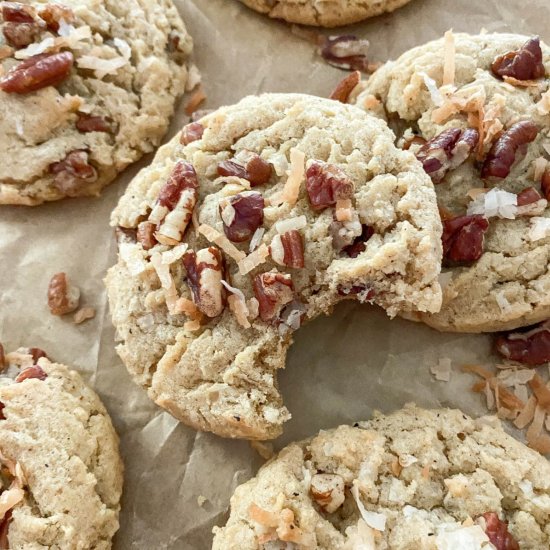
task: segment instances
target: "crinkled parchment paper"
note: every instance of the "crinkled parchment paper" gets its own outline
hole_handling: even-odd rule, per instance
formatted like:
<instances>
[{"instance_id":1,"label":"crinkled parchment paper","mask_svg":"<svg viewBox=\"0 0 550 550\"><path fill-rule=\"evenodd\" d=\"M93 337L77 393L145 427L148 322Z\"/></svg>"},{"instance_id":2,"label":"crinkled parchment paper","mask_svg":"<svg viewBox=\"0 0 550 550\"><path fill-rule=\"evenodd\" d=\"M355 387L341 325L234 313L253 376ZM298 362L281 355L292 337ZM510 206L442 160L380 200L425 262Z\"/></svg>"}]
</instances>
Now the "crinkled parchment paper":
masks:
<instances>
[{"instance_id":1,"label":"crinkled parchment paper","mask_svg":"<svg viewBox=\"0 0 550 550\"><path fill-rule=\"evenodd\" d=\"M110 324L102 278L114 259L112 232L108 225L109 214L131 177L152 157L129 170L98 199L67 200L34 208L0 207L0 339L9 350L24 345L44 348L52 358L77 368L89 378L110 411L121 438L126 475L121 525L115 544L116 549L209 549L212 525L223 522L232 489L252 475L262 461L246 441L226 441L212 435L194 432L154 406L139 387L134 386L114 351L114 331ZM381 310L347 303L337 308L332 318L321 318L300 330L288 357L287 370L280 375L281 388L293 417L275 447L312 434L319 429L369 417L374 407L388 412L412 400L424 406L448 405L461 407L469 414L481 414L486 410L479 397L469 394L470 376L454 371L450 383L436 382L427 369L441 357L451 357L454 368L468 362L490 361L490 337L438 333L426 327L401 320L390 321ZM298 91L326 96L344 74L319 60L312 45L292 33L289 26L257 15L234 0L180 0L177 4L196 43L195 60L202 73L208 109L236 101L244 95L267 91ZM335 33L352 32L371 40L373 61L391 59L410 47L440 36L447 28L476 32L482 28L542 35L549 42L547 0L532 0L528 3L514 0L415 0L397 12ZM64 270L83 289L83 303L97 308L97 317L77 327L69 317L60 319L48 314L45 291L51 274ZM181 107L172 127L171 136L186 120ZM207 500L199 507L198 496Z\"/></svg>"}]
</instances>

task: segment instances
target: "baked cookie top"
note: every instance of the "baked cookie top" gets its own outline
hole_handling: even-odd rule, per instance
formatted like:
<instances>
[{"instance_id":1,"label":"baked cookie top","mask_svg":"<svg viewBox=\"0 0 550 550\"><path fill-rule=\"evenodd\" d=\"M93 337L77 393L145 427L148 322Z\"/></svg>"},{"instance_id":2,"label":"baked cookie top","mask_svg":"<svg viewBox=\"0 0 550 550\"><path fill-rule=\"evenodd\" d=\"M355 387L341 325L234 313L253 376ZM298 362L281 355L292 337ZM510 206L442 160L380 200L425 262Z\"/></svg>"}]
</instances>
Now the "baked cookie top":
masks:
<instances>
[{"instance_id":1,"label":"baked cookie top","mask_svg":"<svg viewBox=\"0 0 550 550\"><path fill-rule=\"evenodd\" d=\"M119 259L106 278L113 320L121 341L117 351L136 380L149 389L150 397L178 418L198 429L213 431L223 436L262 439L276 437L289 415L277 388L276 370L283 367L293 331L306 321L329 311L341 299L352 298L381 305L392 316L402 311L436 311L440 307L439 264L441 256L440 223L432 183L412 154L398 149L386 124L354 107L330 100L295 94L270 94L245 98L236 105L223 108L184 128L179 136L158 151L155 160L132 181L113 214L111 223L119 228Z\"/></svg>"},{"instance_id":2,"label":"baked cookie top","mask_svg":"<svg viewBox=\"0 0 550 550\"><path fill-rule=\"evenodd\" d=\"M322 432L312 439L290 445L260 469L256 477L237 488L231 500L231 511L226 527L215 528L213 550L327 549L404 550L416 549L429 550L542 550L550 545L550 466L546 459L506 434L496 418L473 420L457 410L427 410L409 406L388 416L379 414L369 421Z\"/></svg>"},{"instance_id":3,"label":"baked cookie top","mask_svg":"<svg viewBox=\"0 0 550 550\"><path fill-rule=\"evenodd\" d=\"M325 27L334 27L353 23L385 13L391 12L409 2L411 0L326 0L322 2L315 0L241 0L244 4L257 11L268 15L274 18L279 18L292 23Z\"/></svg>"},{"instance_id":4,"label":"baked cookie top","mask_svg":"<svg viewBox=\"0 0 550 550\"><path fill-rule=\"evenodd\" d=\"M64 366L49 361L40 349L24 347L5 355L0 345L0 547L18 550L34 548L83 549L111 549L111 540L117 529L123 478L123 468L118 449L118 439L108 414L98 397L83 381L78 373Z\"/></svg>"},{"instance_id":5,"label":"baked cookie top","mask_svg":"<svg viewBox=\"0 0 550 550\"><path fill-rule=\"evenodd\" d=\"M171 0L129 0L122 2L111 0L68 0L62 4L51 2L1 2L0 7L0 204L18 204L33 205L66 197L95 195L129 164L156 147L167 129L177 96L183 93L187 77L186 61L192 49L192 42Z\"/></svg>"},{"instance_id":6,"label":"baked cookie top","mask_svg":"<svg viewBox=\"0 0 550 550\"><path fill-rule=\"evenodd\" d=\"M416 316L439 330L473 332L506 330L535 323L550 317L550 216L548 206L550 192L550 49L536 38L506 34L486 34L475 36L449 33L443 38L415 48L379 69L366 83L357 104L384 110L404 146L415 152L434 181L444 223L444 301L440 313Z\"/></svg>"}]
</instances>

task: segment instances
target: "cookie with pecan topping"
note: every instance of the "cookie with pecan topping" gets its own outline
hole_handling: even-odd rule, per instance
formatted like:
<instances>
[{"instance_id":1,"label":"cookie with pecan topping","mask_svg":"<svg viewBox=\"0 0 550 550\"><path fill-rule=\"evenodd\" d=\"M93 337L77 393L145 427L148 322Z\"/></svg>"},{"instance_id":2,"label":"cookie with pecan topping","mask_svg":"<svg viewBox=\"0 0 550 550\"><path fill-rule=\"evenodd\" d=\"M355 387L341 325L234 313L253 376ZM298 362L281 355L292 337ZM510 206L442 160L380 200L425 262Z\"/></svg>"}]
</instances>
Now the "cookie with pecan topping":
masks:
<instances>
[{"instance_id":1,"label":"cookie with pecan topping","mask_svg":"<svg viewBox=\"0 0 550 550\"><path fill-rule=\"evenodd\" d=\"M550 547L550 512L547 503L550 498L550 465L546 459L505 433L497 419L488 417L473 420L457 409L426 410L410 405L387 416L376 413L372 420L321 432L311 439L291 444L261 468L257 476L237 488L231 500L231 510L226 526L215 529L213 550L311 550L385 549L398 550L423 549L428 550L542 550Z\"/></svg>"},{"instance_id":2,"label":"cookie with pecan topping","mask_svg":"<svg viewBox=\"0 0 550 550\"><path fill-rule=\"evenodd\" d=\"M121 339L118 352L135 380L147 388L151 399L191 426L230 437L265 439L278 435L289 416L277 386L277 370L283 367L292 335L303 323L323 313L329 313L335 304L347 297L385 307L391 317L402 311L438 311L441 299L438 278L441 255L441 229L432 182L412 155L398 150L385 123L355 108L335 101L296 94L269 94L249 98L205 116L160 150L152 164L134 179L112 215L112 224L120 227L119 259L106 278L114 324ZM151 229L144 239L142 225Z\"/></svg>"},{"instance_id":3,"label":"cookie with pecan topping","mask_svg":"<svg viewBox=\"0 0 550 550\"><path fill-rule=\"evenodd\" d=\"M63 3L26 0L22 2L0 2L0 47L5 51L0 61L0 204L34 205L67 197L95 196L128 165L157 147L168 126L177 97L183 94L188 77L188 60L192 47L191 39L171 0L125 1L67 0Z\"/></svg>"},{"instance_id":4,"label":"cookie with pecan topping","mask_svg":"<svg viewBox=\"0 0 550 550\"><path fill-rule=\"evenodd\" d=\"M444 226L443 306L440 312L413 316L440 330L467 332L508 330L537 323L550 317L550 217L548 185L550 178L550 48L538 38L506 34L485 34L474 36L448 32L444 38L415 48L379 69L364 86L356 102L360 106L381 103L398 136L398 143L414 153L434 182Z\"/></svg>"},{"instance_id":5,"label":"cookie with pecan topping","mask_svg":"<svg viewBox=\"0 0 550 550\"><path fill-rule=\"evenodd\" d=\"M0 344L0 548L20 549L29 548L90 549L111 548L111 540L119 526L118 520L123 478L123 468L119 453L119 441L108 414L98 397L84 382L78 373L48 359L43 351L37 348L22 348L6 354Z\"/></svg>"}]
</instances>

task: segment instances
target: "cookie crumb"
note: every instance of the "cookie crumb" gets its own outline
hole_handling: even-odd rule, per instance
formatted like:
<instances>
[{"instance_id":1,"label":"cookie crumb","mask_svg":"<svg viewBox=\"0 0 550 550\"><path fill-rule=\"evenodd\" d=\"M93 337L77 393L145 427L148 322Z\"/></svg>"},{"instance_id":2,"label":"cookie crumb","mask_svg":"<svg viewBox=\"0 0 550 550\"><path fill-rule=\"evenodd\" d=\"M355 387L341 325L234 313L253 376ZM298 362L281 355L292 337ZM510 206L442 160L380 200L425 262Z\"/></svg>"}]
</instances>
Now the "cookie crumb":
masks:
<instances>
[{"instance_id":1,"label":"cookie crumb","mask_svg":"<svg viewBox=\"0 0 550 550\"><path fill-rule=\"evenodd\" d=\"M272 458L274 454L273 444L269 442L253 440L250 441L250 445L264 460L268 460Z\"/></svg>"},{"instance_id":2,"label":"cookie crumb","mask_svg":"<svg viewBox=\"0 0 550 550\"><path fill-rule=\"evenodd\" d=\"M189 116L191 116L207 98L207 97L201 85L199 84L196 90L192 94L186 104L184 109L186 114Z\"/></svg>"},{"instance_id":3,"label":"cookie crumb","mask_svg":"<svg viewBox=\"0 0 550 550\"><path fill-rule=\"evenodd\" d=\"M440 358L437 364L430 367L430 371L436 380L440 381L449 382L451 377L451 358Z\"/></svg>"},{"instance_id":4,"label":"cookie crumb","mask_svg":"<svg viewBox=\"0 0 550 550\"><path fill-rule=\"evenodd\" d=\"M199 507L203 507L203 506L207 500L207 498L202 495L199 495L197 498L197 503Z\"/></svg>"},{"instance_id":5,"label":"cookie crumb","mask_svg":"<svg viewBox=\"0 0 550 550\"><path fill-rule=\"evenodd\" d=\"M73 320L75 324L80 324L86 321L95 317L97 311L92 307L86 306L79 309L73 316Z\"/></svg>"}]
</instances>

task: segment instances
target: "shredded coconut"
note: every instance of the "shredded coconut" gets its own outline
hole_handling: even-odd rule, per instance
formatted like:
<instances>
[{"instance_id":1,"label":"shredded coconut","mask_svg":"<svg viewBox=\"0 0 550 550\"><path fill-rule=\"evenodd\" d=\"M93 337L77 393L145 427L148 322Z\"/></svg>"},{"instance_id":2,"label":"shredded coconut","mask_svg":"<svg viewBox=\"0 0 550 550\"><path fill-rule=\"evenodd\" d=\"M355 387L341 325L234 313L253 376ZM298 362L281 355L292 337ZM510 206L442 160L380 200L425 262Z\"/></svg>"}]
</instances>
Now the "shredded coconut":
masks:
<instances>
[{"instance_id":1,"label":"shredded coconut","mask_svg":"<svg viewBox=\"0 0 550 550\"><path fill-rule=\"evenodd\" d=\"M279 205L285 202L291 206L295 204L299 195L301 185L305 177L305 154L301 151L295 148L290 150L290 167L287 173L288 178L281 192L269 198L272 205Z\"/></svg>"},{"instance_id":2,"label":"shredded coconut","mask_svg":"<svg viewBox=\"0 0 550 550\"><path fill-rule=\"evenodd\" d=\"M233 259L238 262L246 258L246 254L238 249L228 240L226 236L222 234L212 227L206 224L201 224L198 228L198 232L202 234L206 239L213 243L218 245L221 249Z\"/></svg>"},{"instance_id":3,"label":"shredded coconut","mask_svg":"<svg viewBox=\"0 0 550 550\"><path fill-rule=\"evenodd\" d=\"M228 297L228 302L230 309L234 314L237 321L244 328L248 328L251 326L248 320L249 312L244 294L241 290L228 284L225 280L221 279L221 283L232 295Z\"/></svg>"},{"instance_id":4,"label":"shredded coconut","mask_svg":"<svg viewBox=\"0 0 550 550\"><path fill-rule=\"evenodd\" d=\"M116 47L125 59L128 60L131 58L132 51L130 45L124 40L117 37L113 38L113 42Z\"/></svg>"},{"instance_id":5,"label":"shredded coconut","mask_svg":"<svg viewBox=\"0 0 550 550\"><path fill-rule=\"evenodd\" d=\"M55 41L53 37L48 37L37 43L32 43L27 47L19 50L15 52L15 59L27 59L33 56L41 54L49 50L54 47Z\"/></svg>"},{"instance_id":6,"label":"shredded coconut","mask_svg":"<svg viewBox=\"0 0 550 550\"><path fill-rule=\"evenodd\" d=\"M131 276L136 276L144 272L147 268L147 264L144 258L142 249L133 243L126 243L124 242L119 244L119 256L125 263Z\"/></svg>"},{"instance_id":7,"label":"shredded coconut","mask_svg":"<svg viewBox=\"0 0 550 550\"><path fill-rule=\"evenodd\" d=\"M481 215L487 218L493 217L497 217L509 219L515 219L517 211L517 195L497 188L493 188L487 193L481 194L477 197L468 205L467 215Z\"/></svg>"},{"instance_id":8,"label":"shredded coconut","mask_svg":"<svg viewBox=\"0 0 550 550\"><path fill-rule=\"evenodd\" d=\"M533 180L540 183L549 163L543 156L536 158L533 162Z\"/></svg>"},{"instance_id":9,"label":"shredded coconut","mask_svg":"<svg viewBox=\"0 0 550 550\"><path fill-rule=\"evenodd\" d=\"M441 107L444 101L441 93L437 86L436 81L424 72L420 72L419 74L423 79L426 86L431 96L432 101L436 107Z\"/></svg>"},{"instance_id":10,"label":"shredded coconut","mask_svg":"<svg viewBox=\"0 0 550 550\"><path fill-rule=\"evenodd\" d=\"M249 247L249 252L252 252L258 247L262 240L265 230L263 227L259 227L252 236Z\"/></svg>"},{"instance_id":11,"label":"shredded coconut","mask_svg":"<svg viewBox=\"0 0 550 550\"><path fill-rule=\"evenodd\" d=\"M540 217L530 217L529 239L533 242L546 238L550 236L550 218Z\"/></svg>"},{"instance_id":12,"label":"shredded coconut","mask_svg":"<svg viewBox=\"0 0 550 550\"><path fill-rule=\"evenodd\" d=\"M454 36L452 29L446 32L444 36L444 59L443 82L443 86L450 86L454 85L455 77L455 60L456 50Z\"/></svg>"},{"instance_id":13,"label":"shredded coconut","mask_svg":"<svg viewBox=\"0 0 550 550\"><path fill-rule=\"evenodd\" d=\"M548 90L542 95L541 99L536 105L539 114L544 115L550 114L550 90Z\"/></svg>"},{"instance_id":14,"label":"shredded coconut","mask_svg":"<svg viewBox=\"0 0 550 550\"><path fill-rule=\"evenodd\" d=\"M307 220L305 215L299 216L278 221L274 224L276 229L279 234L283 234L289 231L294 230L299 230L307 226Z\"/></svg>"},{"instance_id":15,"label":"shredded coconut","mask_svg":"<svg viewBox=\"0 0 550 550\"><path fill-rule=\"evenodd\" d=\"M488 537L479 525L469 526L465 527L454 524L443 524L438 527L438 533L435 539L437 550L489 550L492 546Z\"/></svg>"},{"instance_id":16,"label":"shredded coconut","mask_svg":"<svg viewBox=\"0 0 550 550\"><path fill-rule=\"evenodd\" d=\"M188 248L188 243L182 243L169 250L162 253L162 263L166 265L170 265L183 257L186 252Z\"/></svg>"},{"instance_id":17,"label":"shredded coconut","mask_svg":"<svg viewBox=\"0 0 550 550\"><path fill-rule=\"evenodd\" d=\"M500 291L495 294L495 299L502 313L509 313L512 308L510 303L506 297L504 293L504 291Z\"/></svg>"},{"instance_id":18,"label":"shredded coconut","mask_svg":"<svg viewBox=\"0 0 550 550\"><path fill-rule=\"evenodd\" d=\"M83 55L77 59L77 64L80 68L93 70L97 78L101 80L108 75L116 75L118 70L128 64L128 60L125 58L120 56L116 56L109 59L100 58L93 55Z\"/></svg>"},{"instance_id":19,"label":"shredded coconut","mask_svg":"<svg viewBox=\"0 0 550 550\"><path fill-rule=\"evenodd\" d=\"M264 243L254 251L247 256L238 261L239 271L241 275L245 275L263 263L269 255L269 251L268 247Z\"/></svg>"},{"instance_id":20,"label":"shredded coconut","mask_svg":"<svg viewBox=\"0 0 550 550\"><path fill-rule=\"evenodd\" d=\"M351 492L357 505L361 515L366 524L370 527L379 531L383 532L385 529L386 520L386 516L383 514L368 511L363 504L360 498L359 490L357 482L354 482Z\"/></svg>"}]
</instances>

